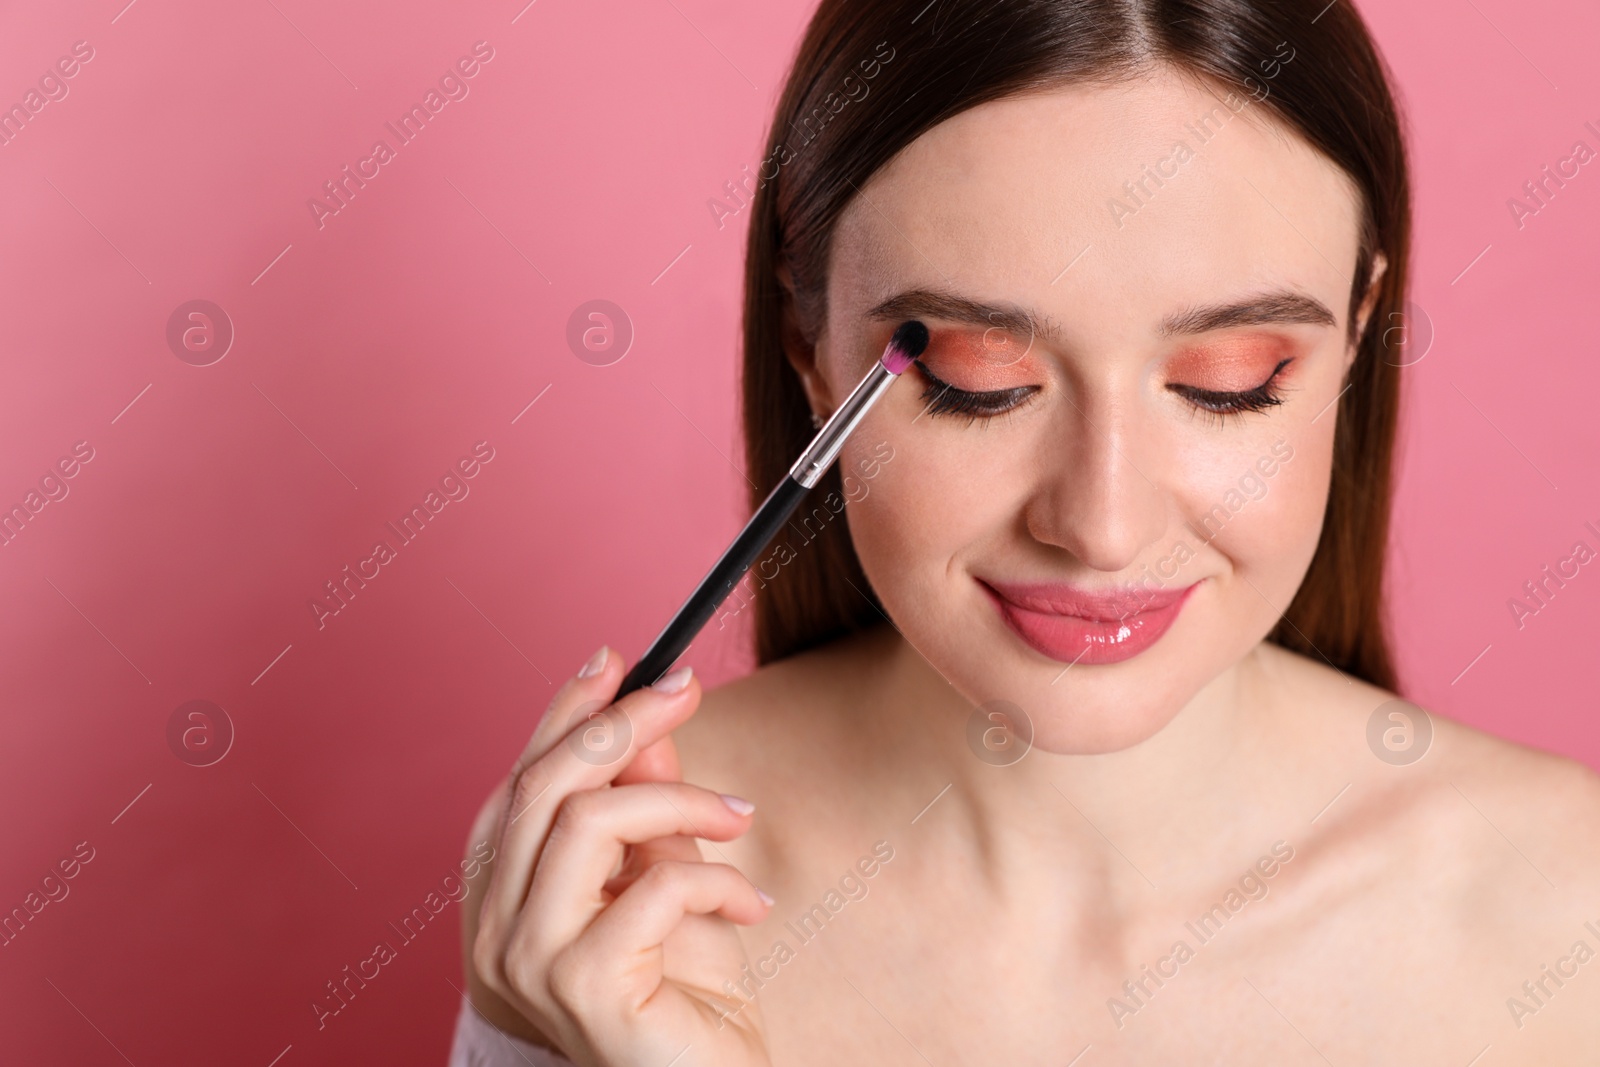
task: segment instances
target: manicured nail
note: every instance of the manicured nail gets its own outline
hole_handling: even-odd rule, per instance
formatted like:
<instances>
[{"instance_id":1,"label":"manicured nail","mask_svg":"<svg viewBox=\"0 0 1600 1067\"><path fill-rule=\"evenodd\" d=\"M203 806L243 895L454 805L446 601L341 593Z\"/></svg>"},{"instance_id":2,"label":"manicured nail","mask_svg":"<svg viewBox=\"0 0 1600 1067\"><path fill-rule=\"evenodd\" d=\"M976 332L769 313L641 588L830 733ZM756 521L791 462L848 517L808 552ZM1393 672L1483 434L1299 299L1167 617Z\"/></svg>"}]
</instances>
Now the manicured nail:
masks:
<instances>
[{"instance_id":1,"label":"manicured nail","mask_svg":"<svg viewBox=\"0 0 1600 1067\"><path fill-rule=\"evenodd\" d=\"M607 646L602 646L579 670L577 677L582 678L588 678L598 675L604 668L607 658Z\"/></svg>"},{"instance_id":2,"label":"manicured nail","mask_svg":"<svg viewBox=\"0 0 1600 1067\"><path fill-rule=\"evenodd\" d=\"M692 676L692 667L685 666L671 672L661 678L650 687L655 690L662 693L671 694L679 692L687 686Z\"/></svg>"},{"instance_id":3,"label":"manicured nail","mask_svg":"<svg viewBox=\"0 0 1600 1067\"><path fill-rule=\"evenodd\" d=\"M726 806L736 813L742 815L747 815L755 810L755 805L746 799L728 794L719 794Z\"/></svg>"},{"instance_id":4,"label":"manicured nail","mask_svg":"<svg viewBox=\"0 0 1600 1067\"><path fill-rule=\"evenodd\" d=\"M763 902L769 906L773 905L775 903L774 899L763 890L756 886L756 891Z\"/></svg>"}]
</instances>

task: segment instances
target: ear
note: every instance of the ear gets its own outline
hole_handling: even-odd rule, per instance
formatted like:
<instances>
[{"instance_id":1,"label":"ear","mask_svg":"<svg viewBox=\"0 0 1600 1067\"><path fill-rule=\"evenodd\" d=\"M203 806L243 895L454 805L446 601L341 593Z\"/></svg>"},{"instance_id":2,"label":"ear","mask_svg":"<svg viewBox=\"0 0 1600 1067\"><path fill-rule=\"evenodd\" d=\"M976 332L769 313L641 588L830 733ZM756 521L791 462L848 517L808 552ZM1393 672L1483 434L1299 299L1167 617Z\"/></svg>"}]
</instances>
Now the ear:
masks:
<instances>
[{"instance_id":1,"label":"ear","mask_svg":"<svg viewBox=\"0 0 1600 1067\"><path fill-rule=\"evenodd\" d=\"M812 410L825 418L831 414L835 407L831 388L821 370L826 344L825 336L819 338L815 344L807 341L799 324L793 280L787 264L780 261L775 273L783 290L781 324L782 341L785 357L800 378Z\"/></svg>"},{"instance_id":2,"label":"ear","mask_svg":"<svg viewBox=\"0 0 1600 1067\"><path fill-rule=\"evenodd\" d=\"M1387 258L1382 252L1378 251L1374 256L1366 292L1359 310L1355 335L1359 339L1363 334L1380 292L1380 283L1387 270ZM1352 344L1346 354L1345 370L1348 371L1356 356L1357 346Z\"/></svg>"}]
</instances>

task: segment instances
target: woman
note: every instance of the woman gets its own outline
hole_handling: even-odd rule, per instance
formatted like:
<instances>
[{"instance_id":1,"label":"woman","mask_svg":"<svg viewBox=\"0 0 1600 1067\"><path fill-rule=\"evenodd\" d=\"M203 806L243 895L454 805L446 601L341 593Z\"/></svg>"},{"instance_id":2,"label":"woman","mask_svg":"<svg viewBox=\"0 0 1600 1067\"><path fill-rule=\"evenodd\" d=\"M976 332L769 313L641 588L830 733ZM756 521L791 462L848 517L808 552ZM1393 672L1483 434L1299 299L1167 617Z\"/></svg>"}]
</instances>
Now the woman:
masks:
<instances>
[{"instance_id":1,"label":"woman","mask_svg":"<svg viewBox=\"0 0 1600 1067\"><path fill-rule=\"evenodd\" d=\"M1574 1062L1600 1048L1600 785L1588 769L1436 718L1399 698L1383 621L1383 571L1409 260L1409 187L1400 127L1381 61L1349 5L1258 0L823 0L781 99L751 216L745 311L745 427L754 505L906 318L929 325L929 352L859 427L801 523L753 577L759 671L707 694L686 667L607 708L627 665L606 648L565 684L473 827L469 847L493 846L463 930L470 997L459 1027L456 1062L621 1064L1012 1064Z\"/></svg>"}]
</instances>

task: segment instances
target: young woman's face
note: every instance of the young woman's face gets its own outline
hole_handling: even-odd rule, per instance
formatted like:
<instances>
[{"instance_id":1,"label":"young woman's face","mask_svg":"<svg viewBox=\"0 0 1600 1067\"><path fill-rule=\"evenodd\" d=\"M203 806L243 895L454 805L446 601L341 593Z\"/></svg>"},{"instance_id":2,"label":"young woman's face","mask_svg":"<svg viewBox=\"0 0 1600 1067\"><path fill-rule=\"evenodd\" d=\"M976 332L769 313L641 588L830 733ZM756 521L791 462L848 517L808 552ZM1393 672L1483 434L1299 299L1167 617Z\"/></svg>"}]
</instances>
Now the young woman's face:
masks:
<instances>
[{"instance_id":1,"label":"young woman's face","mask_svg":"<svg viewBox=\"0 0 1600 1067\"><path fill-rule=\"evenodd\" d=\"M1111 88L1073 89L994 102L966 111L920 137L863 187L839 222L831 252L828 314L810 387L824 412L836 407L905 318L930 327L930 348L857 429L841 458L853 541L867 575L902 634L973 704L1007 700L1029 715L1037 747L1066 754L1117 751L1151 736L1266 635L1294 596L1317 546L1327 498L1337 403L1355 349L1346 344L1347 310L1357 252L1358 192L1337 167L1290 133L1267 124L1266 109L1243 91L1228 96L1166 72Z\"/></svg>"}]
</instances>

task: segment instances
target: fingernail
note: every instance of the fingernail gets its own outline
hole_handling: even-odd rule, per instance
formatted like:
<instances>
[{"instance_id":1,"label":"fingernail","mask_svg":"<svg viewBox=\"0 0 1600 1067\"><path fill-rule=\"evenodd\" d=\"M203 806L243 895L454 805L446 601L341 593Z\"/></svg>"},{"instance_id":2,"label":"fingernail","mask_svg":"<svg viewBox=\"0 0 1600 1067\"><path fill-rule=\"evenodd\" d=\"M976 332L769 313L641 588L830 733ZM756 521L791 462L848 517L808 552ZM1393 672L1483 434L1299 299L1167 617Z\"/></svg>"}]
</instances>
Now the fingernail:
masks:
<instances>
[{"instance_id":1,"label":"fingernail","mask_svg":"<svg viewBox=\"0 0 1600 1067\"><path fill-rule=\"evenodd\" d=\"M763 890L756 886L756 891L763 902L769 906L773 905L775 903L774 899Z\"/></svg>"},{"instance_id":2,"label":"fingernail","mask_svg":"<svg viewBox=\"0 0 1600 1067\"><path fill-rule=\"evenodd\" d=\"M692 667L685 666L671 672L652 684L651 688L656 691L669 694L680 692L687 686L692 676Z\"/></svg>"},{"instance_id":3,"label":"fingernail","mask_svg":"<svg viewBox=\"0 0 1600 1067\"><path fill-rule=\"evenodd\" d=\"M577 677L582 678L588 678L597 675L603 670L607 657L607 646L602 646L579 670Z\"/></svg>"},{"instance_id":4,"label":"fingernail","mask_svg":"<svg viewBox=\"0 0 1600 1067\"><path fill-rule=\"evenodd\" d=\"M755 810L755 805L746 799L728 794L719 794L726 806L736 813L742 815L747 815Z\"/></svg>"}]
</instances>

